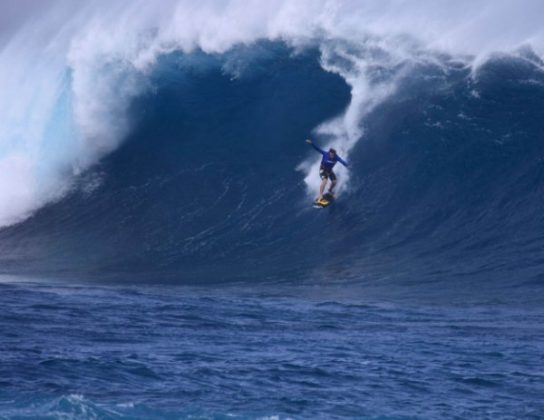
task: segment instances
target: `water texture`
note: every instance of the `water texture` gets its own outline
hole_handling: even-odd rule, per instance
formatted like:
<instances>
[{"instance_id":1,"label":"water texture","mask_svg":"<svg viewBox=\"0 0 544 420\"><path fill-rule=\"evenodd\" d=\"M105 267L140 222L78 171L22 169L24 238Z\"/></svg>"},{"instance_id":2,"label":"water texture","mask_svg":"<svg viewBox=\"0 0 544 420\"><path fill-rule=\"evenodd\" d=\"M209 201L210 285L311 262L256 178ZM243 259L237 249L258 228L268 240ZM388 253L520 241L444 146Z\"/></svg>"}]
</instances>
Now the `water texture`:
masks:
<instances>
[{"instance_id":1,"label":"water texture","mask_svg":"<svg viewBox=\"0 0 544 420\"><path fill-rule=\"evenodd\" d=\"M304 1L244 2L130 1L97 1L82 7L61 0L25 1L0 6L0 198L0 418L244 418L499 419L544 418L544 257L544 68L540 2L453 2L360 2ZM322 147L334 146L349 163L349 169L339 168L337 199L330 208L317 210L310 205L317 194L319 155L303 141L309 137Z\"/></svg>"},{"instance_id":2,"label":"water texture","mask_svg":"<svg viewBox=\"0 0 544 420\"><path fill-rule=\"evenodd\" d=\"M313 297L301 292L282 295L280 285L259 293L237 286L216 293L197 288L134 288L20 284L3 284L0 332L2 343L0 409L7 418L365 418L540 418L542 413L544 329L541 308L523 308L500 305L490 308L464 305L413 307L389 303L354 302L350 299L324 300L315 296L332 293L326 288L316 290Z\"/></svg>"}]
</instances>

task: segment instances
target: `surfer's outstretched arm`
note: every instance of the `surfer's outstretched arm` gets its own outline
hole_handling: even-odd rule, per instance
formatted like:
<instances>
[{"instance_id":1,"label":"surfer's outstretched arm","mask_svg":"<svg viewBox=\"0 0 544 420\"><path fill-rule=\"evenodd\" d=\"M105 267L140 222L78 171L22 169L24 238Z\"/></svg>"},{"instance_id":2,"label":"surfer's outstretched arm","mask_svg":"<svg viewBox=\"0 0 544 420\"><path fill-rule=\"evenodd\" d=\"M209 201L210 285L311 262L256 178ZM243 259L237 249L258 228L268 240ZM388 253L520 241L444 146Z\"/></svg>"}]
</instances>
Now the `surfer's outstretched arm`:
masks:
<instances>
[{"instance_id":1,"label":"surfer's outstretched arm","mask_svg":"<svg viewBox=\"0 0 544 420\"><path fill-rule=\"evenodd\" d=\"M311 145L317 151L323 155L328 153L321 149L312 142L312 140L308 139L307 138L306 143L307 143Z\"/></svg>"},{"instance_id":2,"label":"surfer's outstretched arm","mask_svg":"<svg viewBox=\"0 0 544 420\"><path fill-rule=\"evenodd\" d=\"M348 163L338 156L337 157L338 162L339 162L346 167L348 167Z\"/></svg>"}]
</instances>

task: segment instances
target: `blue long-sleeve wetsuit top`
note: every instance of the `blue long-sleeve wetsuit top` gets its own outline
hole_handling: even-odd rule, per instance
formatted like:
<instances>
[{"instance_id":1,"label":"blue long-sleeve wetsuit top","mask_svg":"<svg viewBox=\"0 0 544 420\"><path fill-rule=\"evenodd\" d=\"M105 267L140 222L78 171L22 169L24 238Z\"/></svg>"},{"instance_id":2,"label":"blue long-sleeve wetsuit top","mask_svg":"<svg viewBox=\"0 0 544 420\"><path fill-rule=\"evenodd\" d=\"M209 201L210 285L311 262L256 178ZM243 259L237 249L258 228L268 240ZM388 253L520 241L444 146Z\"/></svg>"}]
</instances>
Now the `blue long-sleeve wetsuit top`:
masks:
<instances>
[{"instance_id":1,"label":"blue long-sleeve wetsuit top","mask_svg":"<svg viewBox=\"0 0 544 420\"><path fill-rule=\"evenodd\" d=\"M311 143L311 144L314 148L316 150L322 154L322 156L321 167L328 171L332 171L333 168L337 162L339 162L345 166L347 167L348 166L347 162L337 155L332 160L330 157L329 152L323 150L315 145L316 144Z\"/></svg>"}]
</instances>

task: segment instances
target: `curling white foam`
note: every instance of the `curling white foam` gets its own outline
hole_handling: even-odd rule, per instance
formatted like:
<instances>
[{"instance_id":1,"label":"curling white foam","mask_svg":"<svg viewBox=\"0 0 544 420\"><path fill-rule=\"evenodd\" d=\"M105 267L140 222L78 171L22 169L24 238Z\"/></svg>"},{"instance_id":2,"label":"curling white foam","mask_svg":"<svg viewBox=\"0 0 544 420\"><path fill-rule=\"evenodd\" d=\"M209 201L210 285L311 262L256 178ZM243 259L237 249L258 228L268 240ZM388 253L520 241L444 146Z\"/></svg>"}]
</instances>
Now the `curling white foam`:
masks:
<instances>
[{"instance_id":1,"label":"curling white foam","mask_svg":"<svg viewBox=\"0 0 544 420\"><path fill-rule=\"evenodd\" d=\"M362 136L361 121L368 112L385 97L394 93L397 76L377 83L371 78L373 69L404 62L423 51L438 50L481 57L493 51L509 51L528 43L540 56L544 51L544 30L540 22L544 13L544 2L537 0L467 0L454 2L443 0L402 1L344 0L200 0L163 0L159 2L144 0L96 0L84 3L67 0L22 0L0 4L0 172L0 226L13 224L31 215L34 210L60 197L70 188L73 177L119 145L129 128L126 112L130 100L146 88L146 76L160 55L176 50L189 51L199 47L206 52L222 52L239 43L249 44L260 39L283 40L298 48L313 40L321 45L323 67L344 77L353 90L351 103L343 115L320 126L316 133L349 158L349 151ZM309 160L302 165L308 174L316 168ZM316 190L314 174L306 179L311 189Z\"/></svg>"}]
</instances>

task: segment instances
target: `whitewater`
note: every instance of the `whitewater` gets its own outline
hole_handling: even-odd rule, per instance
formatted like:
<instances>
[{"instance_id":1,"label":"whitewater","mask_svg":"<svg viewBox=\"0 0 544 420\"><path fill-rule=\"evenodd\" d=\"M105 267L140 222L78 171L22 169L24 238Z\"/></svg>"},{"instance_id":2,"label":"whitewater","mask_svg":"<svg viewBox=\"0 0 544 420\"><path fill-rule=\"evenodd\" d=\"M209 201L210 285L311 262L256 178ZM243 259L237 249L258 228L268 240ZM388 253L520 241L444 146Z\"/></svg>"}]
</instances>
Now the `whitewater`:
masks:
<instances>
[{"instance_id":1,"label":"whitewater","mask_svg":"<svg viewBox=\"0 0 544 420\"><path fill-rule=\"evenodd\" d=\"M0 342L0 418L324 418L543 418L544 292L544 124L544 4L540 1L354 1L120 0L81 2L62 0L5 0L0 7ZM319 188L319 155L303 141L309 137L322 148L335 147L350 167L335 167L339 181L337 201L325 210L310 206Z\"/></svg>"}]
</instances>

